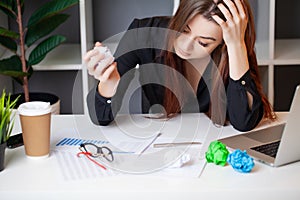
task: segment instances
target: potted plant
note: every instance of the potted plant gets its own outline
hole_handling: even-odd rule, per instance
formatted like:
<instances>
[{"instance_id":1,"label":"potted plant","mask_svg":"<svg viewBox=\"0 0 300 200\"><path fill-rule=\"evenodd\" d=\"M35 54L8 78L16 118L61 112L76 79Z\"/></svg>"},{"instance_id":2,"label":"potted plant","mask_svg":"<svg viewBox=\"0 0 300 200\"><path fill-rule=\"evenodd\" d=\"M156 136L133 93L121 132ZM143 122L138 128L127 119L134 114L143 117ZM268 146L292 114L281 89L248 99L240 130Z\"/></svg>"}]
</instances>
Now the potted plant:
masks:
<instances>
[{"instance_id":1,"label":"potted plant","mask_svg":"<svg viewBox=\"0 0 300 200\"><path fill-rule=\"evenodd\" d=\"M14 121L15 113L13 113L13 109L15 106L18 99L17 97L15 100L11 101L10 95L6 95L6 94L5 90L3 92L0 99L0 170L1 172L4 168L4 161L5 155L6 143L10 136L14 125Z\"/></svg>"},{"instance_id":2,"label":"potted plant","mask_svg":"<svg viewBox=\"0 0 300 200\"><path fill-rule=\"evenodd\" d=\"M62 13L65 10L78 3L78 0L54 0L47 2L30 15L28 21L24 23L24 18L23 14L26 4L24 0L0 0L0 10L17 24L18 30L13 30L1 27L0 28L0 45L12 53L7 57L0 59L0 74L6 75L11 77L23 86L24 96L20 98L27 102L30 100L28 81L33 72L32 66L36 65L44 59L48 53L64 42L67 39L61 35L50 35L57 27L67 20L69 15Z\"/></svg>"}]
</instances>

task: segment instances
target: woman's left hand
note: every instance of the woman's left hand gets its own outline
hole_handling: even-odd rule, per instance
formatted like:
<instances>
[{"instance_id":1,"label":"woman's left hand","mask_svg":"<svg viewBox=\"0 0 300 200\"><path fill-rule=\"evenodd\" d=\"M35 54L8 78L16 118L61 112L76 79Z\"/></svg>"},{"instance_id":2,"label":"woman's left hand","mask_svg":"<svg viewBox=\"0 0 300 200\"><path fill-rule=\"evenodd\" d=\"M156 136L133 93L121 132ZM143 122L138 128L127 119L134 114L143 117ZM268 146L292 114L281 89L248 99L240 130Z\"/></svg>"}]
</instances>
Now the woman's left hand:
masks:
<instances>
[{"instance_id":1,"label":"woman's left hand","mask_svg":"<svg viewBox=\"0 0 300 200\"><path fill-rule=\"evenodd\" d=\"M232 45L237 45L242 44L244 43L245 31L247 27L248 19L243 6L242 2L240 2L244 0L224 0L223 3L218 3L218 7L226 18L226 21L222 20L219 16L216 15L212 16L215 21L221 26L223 33L223 37L224 41L229 48L231 44ZM225 7L224 3L225 3L228 8Z\"/></svg>"}]
</instances>

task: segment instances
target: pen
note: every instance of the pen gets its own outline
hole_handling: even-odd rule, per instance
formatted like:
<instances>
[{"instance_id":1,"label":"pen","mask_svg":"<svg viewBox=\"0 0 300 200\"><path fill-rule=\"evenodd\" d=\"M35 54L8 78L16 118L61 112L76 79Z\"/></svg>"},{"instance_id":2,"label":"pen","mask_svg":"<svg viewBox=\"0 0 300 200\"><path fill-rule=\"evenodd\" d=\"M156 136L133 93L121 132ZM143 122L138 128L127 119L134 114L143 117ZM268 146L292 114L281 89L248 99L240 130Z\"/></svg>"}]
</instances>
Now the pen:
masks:
<instances>
[{"instance_id":1,"label":"pen","mask_svg":"<svg viewBox=\"0 0 300 200\"><path fill-rule=\"evenodd\" d=\"M200 142L178 142L176 143L160 143L154 144L154 148L170 147L185 145L198 145L202 143Z\"/></svg>"},{"instance_id":2,"label":"pen","mask_svg":"<svg viewBox=\"0 0 300 200\"><path fill-rule=\"evenodd\" d=\"M143 154L150 146L158 137L162 135L162 133L158 133L150 143L140 152L139 156Z\"/></svg>"}]
</instances>

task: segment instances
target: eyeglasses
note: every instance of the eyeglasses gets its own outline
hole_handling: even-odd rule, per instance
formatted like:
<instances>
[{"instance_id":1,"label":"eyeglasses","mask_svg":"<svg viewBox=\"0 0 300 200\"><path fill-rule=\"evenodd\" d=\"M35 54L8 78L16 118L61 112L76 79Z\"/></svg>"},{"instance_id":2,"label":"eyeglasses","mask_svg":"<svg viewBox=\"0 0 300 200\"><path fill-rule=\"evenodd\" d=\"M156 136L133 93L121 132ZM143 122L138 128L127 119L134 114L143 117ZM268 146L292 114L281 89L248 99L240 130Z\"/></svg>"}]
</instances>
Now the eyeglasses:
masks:
<instances>
[{"instance_id":1,"label":"eyeglasses","mask_svg":"<svg viewBox=\"0 0 300 200\"><path fill-rule=\"evenodd\" d=\"M90 157L96 158L101 157L105 159L110 162L112 162L114 159L112 151L107 147L104 146L100 147L92 143L82 143L79 148L81 152L77 154L78 157L83 154L84 155L90 160L96 164L104 169L106 169L104 166L91 158Z\"/></svg>"},{"instance_id":2,"label":"eyeglasses","mask_svg":"<svg viewBox=\"0 0 300 200\"><path fill-rule=\"evenodd\" d=\"M105 146L100 147L92 143L84 143L80 144L80 149L83 152L90 153L90 156L94 158L102 157L106 159L107 161L112 162L114 159L112 150Z\"/></svg>"}]
</instances>

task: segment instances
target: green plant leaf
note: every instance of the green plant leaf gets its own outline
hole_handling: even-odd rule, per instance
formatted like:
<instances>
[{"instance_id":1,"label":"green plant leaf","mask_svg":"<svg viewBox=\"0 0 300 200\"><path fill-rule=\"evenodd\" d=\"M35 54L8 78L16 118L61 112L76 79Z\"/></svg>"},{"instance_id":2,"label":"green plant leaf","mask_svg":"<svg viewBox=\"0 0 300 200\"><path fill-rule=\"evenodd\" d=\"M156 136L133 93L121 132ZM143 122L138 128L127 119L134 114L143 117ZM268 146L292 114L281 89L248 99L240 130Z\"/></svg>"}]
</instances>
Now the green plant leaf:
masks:
<instances>
[{"instance_id":1,"label":"green plant leaf","mask_svg":"<svg viewBox=\"0 0 300 200\"><path fill-rule=\"evenodd\" d=\"M4 89L0 98L0 144L7 141L10 136L14 125L15 113L12 112L12 110L16 105L17 101L20 96L18 97L13 101L11 101L10 94L8 95L7 96L5 91Z\"/></svg>"},{"instance_id":2,"label":"green plant leaf","mask_svg":"<svg viewBox=\"0 0 300 200\"><path fill-rule=\"evenodd\" d=\"M19 34L13 31L11 31L2 27L0 27L0 36L9 37L7 38L15 39L19 39L20 35L19 37Z\"/></svg>"},{"instance_id":3,"label":"green plant leaf","mask_svg":"<svg viewBox=\"0 0 300 200\"><path fill-rule=\"evenodd\" d=\"M33 72L33 70L32 66L28 65L28 63L26 63L27 68L27 72L23 72L22 70L22 66L20 58L17 56L15 55L11 57L1 60L0 61L0 74L12 77L15 81L16 81L21 85L23 85L23 77L26 76L27 76L28 80L30 78Z\"/></svg>"},{"instance_id":4,"label":"green plant leaf","mask_svg":"<svg viewBox=\"0 0 300 200\"><path fill-rule=\"evenodd\" d=\"M14 52L18 51L17 50L17 45L15 41L9 38L0 36L0 45L1 45L10 50Z\"/></svg>"},{"instance_id":5,"label":"green plant leaf","mask_svg":"<svg viewBox=\"0 0 300 200\"><path fill-rule=\"evenodd\" d=\"M22 66L20 58L18 56L14 55L12 57L0 60L0 74L6 75L9 76L16 78L24 77L25 76L29 76L30 74L30 72L27 73L22 71Z\"/></svg>"},{"instance_id":6,"label":"green plant leaf","mask_svg":"<svg viewBox=\"0 0 300 200\"><path fill-rule=\"evenodd\" d=\"M45 18L37 23L33 24L32 26L28 27L28 29L25 40L26 45L29 47L35 42L41 38L47 35L57 28L59 25L66 21L69 16L70 15L64 14L58 14Z\"/></svg>"},{"instance_id":7,"label":"green plant leaf","mask_svg":"<svg viewBox=\"0 0 300 200\"><path fill-rule=\"evenodd\" d=\"M21 77L28 76L29 74L30 73L26 73L18 71L3 71L5 72L0 72L1 74L9 76L18 78Z\"/></svg>"},{"instance_id":8,"label":"green plant leaf","mask_svg":"<svg viewBox=\"0 0 300 200\"><path fill-rule=\"evenodd\" d=\"M9 58L7 58L0 60L0 73L4 71L22 71L22 66L20 58L16 55L14 55Z\"/></svg>"},{"instance_id":9,"label":"green plant leaf","mask_svg":"<svg viewBox=\"0 0 300 200\"><path fill-rule=\"evenodd\" d=\"M8 30L2 27L0 27L0 44L6 48L10 49L11 50L14 52L18 51L17 50L17 44L15 40L19 38L19 34L13 31Z\"/></svg>"},{"instance_id":10,"label":"green plant leaf","mask_svg":"<svg viewBox=\"0 0 300 200\"><path fill-rule=\"evenodd\" d=\"M47 17L63 11L68 8L78 3L80 1L78 0L54 0L47 3L46 3L32 14L28 22L27 27L28 27L36 23L41 20L45 17Z\"/></svg>"},{"instance_id":11,"label":"green plant leaf","mask_svg":"<svg viewBox=\"0 0 300 200\"><path fill-rule=\"evenodd\" d=\"M59 35L55 35L46 39L39 44L39 45L35 47L31 53L30 53L28 61L29 65L35 65L42 61L48 53L60 44L66 40L67 39L63 36Z\"/></svg>"},{"instance_id":12,"label":"green plant leaf","mask_svg":"<svg viewBox=\"0 0 300 200\"><path fill-rule=\"evenodd\" d=\"M5 13L10 17L13 19L17 19L18 10L17 5L17 1L15 0L1 0L0 5L0 10L1 10ZM20 0L21 10L22 15L24 11L24 0Z\"/></svg>"},{"instance_id":13,"label":"green plant leaf","mask_svg":"<svg viewBox=\"0 0 300 200\"><path fill-rule=\"evenodd\" d=\"M1 0L0 3L0 10L2 10L5 14L13 19L16 19L17 18L16 5L14 0Z\"/></svg>"}]
</instances>

